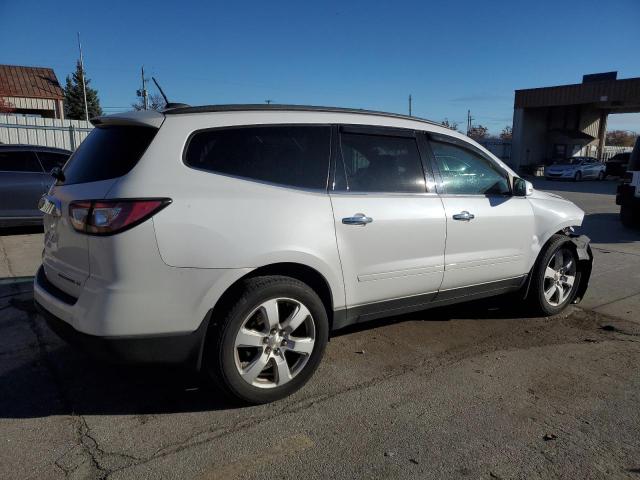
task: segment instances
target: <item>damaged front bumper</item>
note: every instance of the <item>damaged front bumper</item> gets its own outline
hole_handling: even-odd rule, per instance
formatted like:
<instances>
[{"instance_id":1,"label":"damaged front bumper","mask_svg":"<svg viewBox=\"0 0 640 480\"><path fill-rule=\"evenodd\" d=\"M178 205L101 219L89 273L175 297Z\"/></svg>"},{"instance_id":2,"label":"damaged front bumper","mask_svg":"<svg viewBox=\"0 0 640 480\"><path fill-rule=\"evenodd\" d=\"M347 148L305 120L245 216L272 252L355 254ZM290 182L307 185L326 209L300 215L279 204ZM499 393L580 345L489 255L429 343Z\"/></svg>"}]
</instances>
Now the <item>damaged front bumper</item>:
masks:
<instances>
[{"instance_id":1,"label":"damaged front bumper","mask_svg":"<svg viewBox=\"0 0 640 480\"><path fill-rule=\"evenodd\" d=\"M580 278L578 288L574 299L572 303L577 304L582 300L588 287L593 265L593 254L590 245L590 239L585 235L570 234L569 237L575 247L578 258L578 262L577 269L580 274Z\"/></svg>"}]
</instances>

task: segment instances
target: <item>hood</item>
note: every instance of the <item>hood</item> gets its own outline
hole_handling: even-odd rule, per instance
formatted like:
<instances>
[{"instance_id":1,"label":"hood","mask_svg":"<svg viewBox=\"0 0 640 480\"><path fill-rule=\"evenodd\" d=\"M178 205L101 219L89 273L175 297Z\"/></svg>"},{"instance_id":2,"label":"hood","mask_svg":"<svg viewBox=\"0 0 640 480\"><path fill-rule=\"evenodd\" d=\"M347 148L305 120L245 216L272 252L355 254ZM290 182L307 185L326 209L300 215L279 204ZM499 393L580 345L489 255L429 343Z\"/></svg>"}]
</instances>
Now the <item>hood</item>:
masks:
<instances>
[{"instance_id":1,"label":"hood","mask_svg":"<svg viewBox=\"0 0 640 480\"><path fill-rule=\"evenodd\" d=\"M529 195L528 198L541 199L541 200L550 199L556 199L563 200L568 202L570 201L561 196L554 193L534 189L532 195Z\"/></svg>"},{"instance_id":2,"label":"hood","mask_svg":"<svg viewBox=\"0 0 640 480\"><path fill-rule=\"evenodd\" d=\"M553 170L560 171L576 169L579 165L565 164L553 164L546 168L550 169L548 170Z\"/></svg>"}]
</instances>

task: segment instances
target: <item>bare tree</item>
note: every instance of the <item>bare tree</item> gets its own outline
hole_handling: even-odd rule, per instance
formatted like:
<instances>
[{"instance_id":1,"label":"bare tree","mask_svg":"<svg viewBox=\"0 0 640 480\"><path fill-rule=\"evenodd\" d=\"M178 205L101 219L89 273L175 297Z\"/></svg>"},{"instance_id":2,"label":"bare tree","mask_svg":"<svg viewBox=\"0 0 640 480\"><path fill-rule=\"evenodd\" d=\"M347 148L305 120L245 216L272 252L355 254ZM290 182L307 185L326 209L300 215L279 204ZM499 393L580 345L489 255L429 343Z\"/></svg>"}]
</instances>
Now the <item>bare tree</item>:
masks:
<instances>
[{"instance_id":1,"label":"bare tree","mask_svg":"<svg viewBox=\"0 0 640 480\"><path fill-rule=\"evenodd\" d=\"M500 134L500 138L504 141L511 141L512 139L512 127L507 125L508 126L505 126Z\"/></svg>"},{"instance_id":2,"label":"bare tree","mask_svg":"<svg viewBox=\"0 0 640 480\"><path fill-rule=\"evenodd\" d=\"M159 94L150 94L148 97L148 101L149 109L157 111L161 111L165 109L166 103L163 97ZM144 110L144 101L140 95L137 102L132 104L132 107L136 110Z\"/></svg>"},{"instance_id":3,"label":"bare tree","mask_svg":"<svg viewBox=\"0 0 640 480\"><path fill-rule=\"evenodd\" d=\"M451 122L447 119L449 118L445 118L441 123L444 127L451 129L455 131L458 131L458 123L453 121Z\"/></svg>"},{"instance_id":4,"label":"bare tree","mask_svg":"<svg viewBox=\"0 0 640 480\"><path fill-rule=\"evenodd\" d=\"M638 137L638 133L624 130L614 130L606 132L606 145L613 146L632 147L634 146L636 137Z\"/></svg>"},{"instance_id":5,"label":"bare tree","mask_svg":"<svg viewBox=\"0 0 640 480\"><path fill-rule=\"evenodd\" d=\"M468 133L469 137L475 140L479 140L487 137L488 135L488 128L479 124L471 127Z\"/></svg>"}]
</instances>

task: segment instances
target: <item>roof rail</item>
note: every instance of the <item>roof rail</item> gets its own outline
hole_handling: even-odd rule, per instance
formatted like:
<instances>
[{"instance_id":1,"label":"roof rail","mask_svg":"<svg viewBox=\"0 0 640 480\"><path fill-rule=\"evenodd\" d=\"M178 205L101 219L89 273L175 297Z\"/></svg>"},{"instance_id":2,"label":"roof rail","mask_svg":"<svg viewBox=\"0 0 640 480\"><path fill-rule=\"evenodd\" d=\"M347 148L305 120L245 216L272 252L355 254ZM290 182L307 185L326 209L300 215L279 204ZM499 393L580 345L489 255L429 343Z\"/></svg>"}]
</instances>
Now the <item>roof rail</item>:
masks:
<instances>
[{"instance_id":1,"label":"roof rail","mask_svg":"<svg viewBox=\"0 0 640 480\"><path fill-rule=\"evenodd\" d=\"M424 118L400 114L362 109L335 107L300 105L274 104L224 104L220 105L189 106L171 108L162 112L168 115L220 112L249 111L303 111L324 112L347 113L357 114L374 115L397 118L422 122L440 126L441 124Z\"/></svg>"}]
</instances>

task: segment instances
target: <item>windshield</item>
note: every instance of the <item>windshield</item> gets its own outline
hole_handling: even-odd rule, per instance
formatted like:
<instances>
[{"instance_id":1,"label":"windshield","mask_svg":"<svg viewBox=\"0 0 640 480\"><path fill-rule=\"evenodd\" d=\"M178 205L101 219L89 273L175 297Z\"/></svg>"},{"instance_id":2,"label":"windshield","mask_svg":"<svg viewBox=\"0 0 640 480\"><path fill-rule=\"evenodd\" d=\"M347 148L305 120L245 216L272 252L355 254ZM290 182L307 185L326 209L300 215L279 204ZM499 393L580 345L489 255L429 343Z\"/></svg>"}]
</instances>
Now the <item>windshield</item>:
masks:
<instances>
[{"instance_id":1,"label":"windshield","mask_svg":"<svg viewBox=\"0 0 640 480\"><path fill-rule=\"evenodd\" d=\"M561 160L556 162L556 164L561 165L578 165L582 163L582 160L578 158L569 158L571 159L567 159Z\"/></svg>"}]
</instances>

